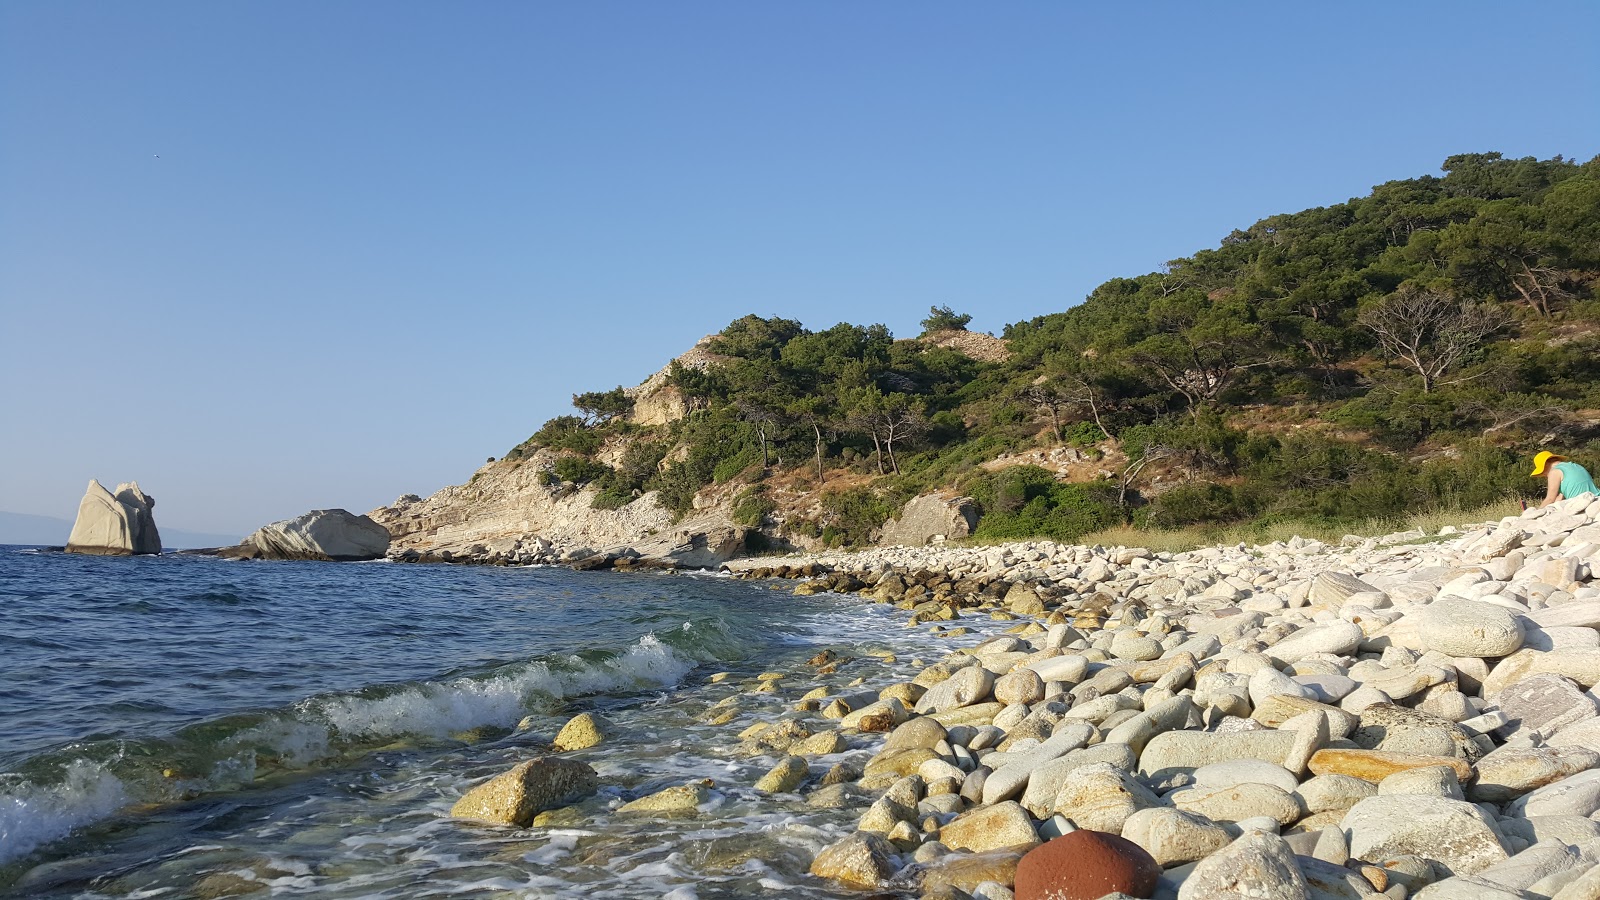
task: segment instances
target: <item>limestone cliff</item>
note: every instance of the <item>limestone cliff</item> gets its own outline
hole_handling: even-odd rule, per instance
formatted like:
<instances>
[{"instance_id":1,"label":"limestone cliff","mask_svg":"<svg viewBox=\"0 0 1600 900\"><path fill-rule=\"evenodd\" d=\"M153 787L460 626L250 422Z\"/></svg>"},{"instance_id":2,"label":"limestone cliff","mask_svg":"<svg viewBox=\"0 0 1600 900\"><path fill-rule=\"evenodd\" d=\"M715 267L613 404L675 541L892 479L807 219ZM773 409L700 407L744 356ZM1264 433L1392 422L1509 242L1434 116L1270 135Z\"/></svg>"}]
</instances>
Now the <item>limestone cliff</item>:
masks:
<instances>
[{"instance_id":1,"label":"limestone cliff","mask_svg":"<svg viewBox=\"0 0 1600 900\"><path fill-rule=\"evenodd\" d=\"M590 566L627 561L649 566L714 567L742 550L744 530L734 525L723 510L716 507L674 523L672 513L658 506L651 492L616 510L593 509L594 490L554 480L553 465L560 454L540 450L526 457L496 461L481 467L466 484L447 487L425 499L410 494L367 515L390 531L390 558L414 561L466 561L507 564L564 563Z\"/></svg>"}]
</instances>

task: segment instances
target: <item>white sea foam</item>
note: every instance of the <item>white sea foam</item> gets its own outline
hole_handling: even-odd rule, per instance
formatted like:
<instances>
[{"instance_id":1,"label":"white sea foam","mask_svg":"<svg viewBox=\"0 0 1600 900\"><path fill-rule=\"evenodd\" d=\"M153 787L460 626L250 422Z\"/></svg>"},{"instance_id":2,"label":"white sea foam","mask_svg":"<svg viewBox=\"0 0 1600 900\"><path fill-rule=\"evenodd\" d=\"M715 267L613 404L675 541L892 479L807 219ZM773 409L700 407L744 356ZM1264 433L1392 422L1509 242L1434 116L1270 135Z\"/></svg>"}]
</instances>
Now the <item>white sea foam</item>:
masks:
<instances>
[{"instance_id":1,"label":"white sea foam","mask_svg":"<svg viewBox=\"0 0 1600 900\"><path fill-rule=\"evenodd\" d=\"M524 854L523 860L535 865L552 866L570 855L577 845L578 839L583 833L574 831L552 833L549 841L542 847Z\"/></svg>"},{"instance_id":2,"label":"white sea foam","mask_svg":"<svg viewBox=\"0 0 1600 900\"><path fill-rule=\"evenodd\" d=\"M303 767L333 755L336 739L368 739L415 735L439 737L485 725L513 726L539 701L651 686L664 688L680 681L697 663L680 654L649 633L617 657L594 663L573 655L554 668L545 662L534 662L491 678L466 678L413 685L381 697L345 695L314 698L298 704L296 718L275 717L233 737L228 743L243 748L268 746L290 767Z\"/></svg>"},{"instance_id":3,"label":"white sea foam","mask_svg":"<svg viewBox=\"0 0 1600 900\"><path fill-rule=\"evenodd\" d=\"M0 865L25 855L41 845L64 836L73 829L108 816L127 803L129 798L124 784L97 763L78 761L66 768L64 782L54 785L21 784L0 789Z\"/></svg>"},{"instance_id":4,"label":"white sea foam","mask_svg":"<svg viewBox=\"0 0 1600 900\"><path fill-rule=\"evenodd\" d=\"M281 762L288 767L305 767L331 755L330 730L326 725L295 718L274 716L252 728L240 732L228 740L225 744L242 748L263 746L273 749Z\"/></svg>"},{"instance_id":5,"label":"white sea foam","mask_svg":"<svg viewBox=\"0 0 1600 900\"><path fill-rule=\"evenodd\" d=\"M540 697L561 698L646 686L665 687L676 683L696 665L649 633L617 657L596 664L574 656L555 669L543 662L533 662L514 671L486 679L463 678L448 682L419 684L380 698L349 696L319 698L303 704L306 711L330 723L342 736L380 737L407 734L441 736L483 725L513 726Z\"/></svg>"},{"instance_id":6,"label":"white sea foam","mask_svg":"<svg viewBox=\"0 0 1600 900\"><path fill-rule=\"evenodd\" d=\"M381 697L346 695L314 698L298 704L293 715L275 715L226 739L219 748L229 753L205 776L166 783L162 788L199 791L239 788L254 778L257 749L269 751L287 768L303 768L335 754L338 741L362 741L406 735L440 736L485 725L510 726L543 701L604 692L675 685L697 664L649 633L617 656L596 662L573 655L552 665L535 661L490 678L465 678L412 685ZM0 786L0 864L25 855L79 827L104 818L132 802L152 799L127 785L98 763L81 760L69 764L59 785L23 784Z\"/></svg>"}]
</instances>

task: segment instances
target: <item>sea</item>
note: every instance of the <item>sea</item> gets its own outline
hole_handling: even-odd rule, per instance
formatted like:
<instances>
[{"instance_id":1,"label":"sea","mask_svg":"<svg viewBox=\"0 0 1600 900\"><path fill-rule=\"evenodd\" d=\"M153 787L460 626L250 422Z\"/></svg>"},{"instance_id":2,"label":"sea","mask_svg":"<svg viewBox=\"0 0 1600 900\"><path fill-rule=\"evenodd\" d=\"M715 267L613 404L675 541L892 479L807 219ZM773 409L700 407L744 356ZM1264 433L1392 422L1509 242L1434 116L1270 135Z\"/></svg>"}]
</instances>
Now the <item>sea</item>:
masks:
<instances>
[{"instance_id":1,"label":"sea","mask_svg":"<svg viewBox=\"0 0 1600 900\"><path fill-rule=\"evenodd\" d=\"M763 795L751 787L778 759L740 753L738 732L786 714L813 687L840 694L904 680L948 650L949 641L905 625L905 613L849 595L794 596L792 586L702 574L579 572L553 567L501 568L386 563L240 562L193 556L95 557L0 546L0 898L321 897L334 898L630 898L859 897L806 874L815 852L852 831L862 809L817 809L800 794ZM603 788L546 827L497 827L449 818L451 805L475 783L544 752L564 721L587 710L613 721L616 735L596 748L565 754L594 766ZM693 816L652 819L614 812L622 802L697 779L710 782L709 801ZM837 762L863 764L872 751L858 739L851 750L811 760L815 777ZM850 661L823 677L807 661L826 649ZM784 673L777 692L755 692L762 673ZM708 724L708 710L738 708L729 724Z\"/></svg>"}]
</instances>

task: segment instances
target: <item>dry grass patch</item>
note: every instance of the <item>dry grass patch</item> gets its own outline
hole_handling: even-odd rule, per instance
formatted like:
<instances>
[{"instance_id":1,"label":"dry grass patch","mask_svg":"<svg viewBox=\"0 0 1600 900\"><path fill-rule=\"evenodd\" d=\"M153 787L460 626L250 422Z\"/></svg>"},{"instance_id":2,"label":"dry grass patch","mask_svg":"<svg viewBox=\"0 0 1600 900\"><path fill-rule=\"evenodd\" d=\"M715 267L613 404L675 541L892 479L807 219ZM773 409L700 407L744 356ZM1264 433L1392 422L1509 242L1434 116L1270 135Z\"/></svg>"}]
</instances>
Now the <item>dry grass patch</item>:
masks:
<instances>
[{"instance_id":1,"label":"dry grass patch","mask_svg":"<svg viewBox=\"0 0 1600 900\"><path fill-rule=\"evenodd\" d=\"M1445 526L1458 527L1497 520L1521 512L1518 500L1506 500L1473 510L1439 510L1415 514L1402 520L1372 519L1355 526L1337 527L1311 523L1282 522L1210 527L1194 527L1170 530L1144 529L1122 526L1084 535L1076 542L1085 545L1141 547L1158 552L1182 552L1212 546L1262 545L1298 537L1337 544L1347 535L1368 537L1420 530L1419 542L1434 536Z\"/></svg>"}]
</instances>

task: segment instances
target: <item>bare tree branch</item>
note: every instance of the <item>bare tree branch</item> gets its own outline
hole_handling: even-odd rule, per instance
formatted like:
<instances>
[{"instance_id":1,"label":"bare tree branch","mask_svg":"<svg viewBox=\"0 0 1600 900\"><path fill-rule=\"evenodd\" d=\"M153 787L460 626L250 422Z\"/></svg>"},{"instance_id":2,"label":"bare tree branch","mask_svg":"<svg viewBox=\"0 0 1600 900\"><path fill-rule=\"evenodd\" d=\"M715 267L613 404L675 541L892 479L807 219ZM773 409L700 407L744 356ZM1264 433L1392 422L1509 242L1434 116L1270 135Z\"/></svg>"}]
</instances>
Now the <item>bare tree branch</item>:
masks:
<instances>
[{"instance_id":1,"label":"bare tree branch","mask_svg":"<svg viewBox=\"0 0 1600 900\"><path fill-rule=\"evenodd\" d=\"M1513 287L1531 307L1543 317L1548 318L1557 302L1572 299L1574 295L1561 285L1567 273L1550 266L1531 265L1525 260L1520 260L1521 270L1512 276L1511 281Z\"/></svg>"},{"instance_id":2,"label":"bare tree branch","mask_svg":"<svg viewBox=\"0 0 1600 900\"><path fill-rule=\"evenodd\" d=\"M1407 286L1360 313L1358 321L1374 334L1384 352L1414 368L1422 378L1424 394L1432 391L1441 376L1481 345L1484 339L1507 324L1508 318L1503 311L1489 304L1461 302L1443 292Z\"/></svg>"},{"instance_id":3,"label":"bare tree branch","mask_svg":"<svg viewBox=\"0 0 1600 900\"><path fill-rule=\"evenodd\" d=\"M1134 481L1140 473L1150 462L1172 456L1178 451L1159 445L1147 446L1138 459L1126 465L1119 479L1119 489L1117 499L1118 508L1126 507L1126 496Z\"/></svg>"}]
</instances>

